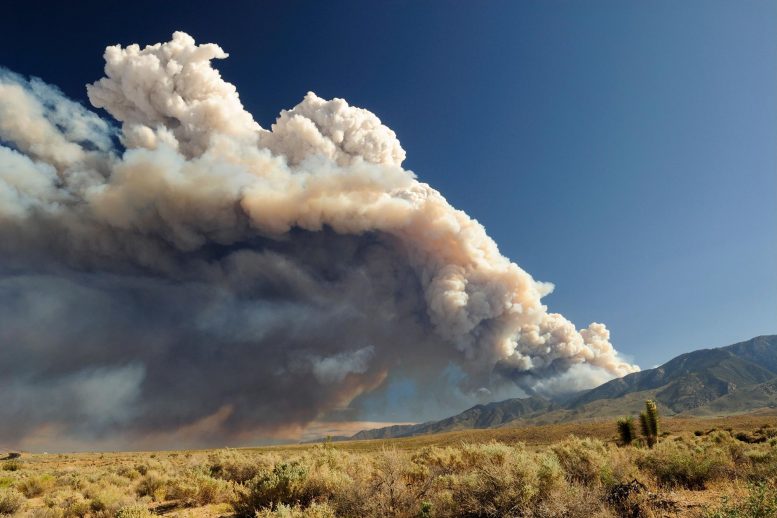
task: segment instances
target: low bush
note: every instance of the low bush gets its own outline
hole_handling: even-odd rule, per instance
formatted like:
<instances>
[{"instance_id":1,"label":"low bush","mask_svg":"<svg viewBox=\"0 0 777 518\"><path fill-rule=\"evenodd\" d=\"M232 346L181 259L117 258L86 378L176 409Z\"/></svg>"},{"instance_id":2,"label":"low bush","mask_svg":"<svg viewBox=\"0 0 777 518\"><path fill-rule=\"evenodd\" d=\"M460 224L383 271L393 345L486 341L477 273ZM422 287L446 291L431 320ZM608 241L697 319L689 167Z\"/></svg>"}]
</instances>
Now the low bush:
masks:
<instances>
[{"instance_id":1,"label":"low bush","mask_svg":"<svg viewBox=\"0 0 777 518\"><path fill-rule=\"evenodd\" d=\"M238 516L250 517L255 515L256 511L264 509L275 509L279 504L294 505L302 503L304 483L307 476L307 469L298 462L279 463L271 470L264 471L249 481L244 487L239 489L233 502L233 506Z\"/></svg>"},{"instance_id":2,"label":"low bush","mask_svg":"<svg viewBox=\"0 0 777 518\"><path fill-rule=\"evenodd\" d=\"M61 509L57 508L42 507L38 507L31 510L27 513L27 518L62 518L63 514Z\"/></svg>"},{"instance_id":3,"label":"low bush","mask_svg":"<svg viewBox=\"0 0 777 518\"><path fill-rule=\"evenodd\" d=\"M63 518L83 518L90 514L91 510L90 502L86 501L78 494L66 499L62 508L62 514Z\"/></svg>"},{"instance_id":4,"label":"low bush","mask_svg":"<svg viewBox=\"0 0 777 518\"><path fill-rule=\"evenodd\" d=\"M116 513L115 518L152 518L153 514L144 506L140 505L133 505L120 508Z\"/></svg>"},{"instance_id":5,"label":"low bush","mask_svg":"<svg viewBox=\"0 0 777 518\"><path fill-rule=\"evenodd\" d=\"M157 501L163 500L166 496L165 488L167 482L165 478L155 472L150 471L140 479L136 487L136 494L139 496L148 496Z\"/></svg>"},{"instance_id":6,"label":"low bush","mask_svg":"<svg viewBox=\"0 0 777 518\"><path fill-rule=\"evenodd\" d=\"M25 499L23 495L18 491L14 489L0 489L0 514L7 515L13 514L20 510L24 503Z\"/></svg>"},{"instance_id":7,"label":"low bush","mask_svg":"<svg viewBox=\"0 0 777 518\"><path fill-rule=\"evenodd\" d=\"M568 479L572 482L588 485L595 485L610 478L611 471L609 467L607 450L603 443L596 439L572 437L553 445L551 449L558 459Z\"/></svg>"},{"instance_id":8,"label":"low bush","mask_svg":"<svg viewBox=\"0 0 777 518\"><path fill-rule=\"evenodd\" d=\"M95 484L87 488L83 491L83 495L89 500L89 506L91 511L95 516L102 517L112 517L117 513L119 509L136 504L136 498L131 494L127 494L126 486Z\"/></svg>"},{"instance_id":9,"label":"low bush","mask_svg":"<svg viewBox=\"0 0 777 518\"><path fill-rule=\"evenodd\" d=\"M7 460L2 463L2 471L19 471L22 467L22 463L18 460L13 459L11 460Z\"/></svg>"},{"instance_id":10,"label":"low bush","mask_svg":"<svg viewBox=\"0 0 777 518\"><path fill-rule=\"evenodd\" d=\"M209 460L209 470L212 477L234 482L239 483L245 483L257 476L262 470L271 469L277 459L271 458L267 456L256 456L252 458L242 452L226 449L210 455Z\"/></svg>"},{"instance_id":11,"label":"low bush","mask_svg":"<svg viewBox=\"0 0 777 518\"><path fill-rule=\"evenodd\" d=\"M464 469L446 477L442 477L450 491L448 499L442 492L442 499L432 495L432 503L445 516L514 516L521 510L537 508L546 499L564 484L564 473L555 455L529 453L520 445L513 447L497 443L476 446L467 445L462 448L466 462Z\"/></svg>"},{"instance_id":12,"label":"low bush","mask_svg":"<svg viewBox=\"0 0 777 518\"><path fill-rule=\"evenodd\" d=\"M751 486L748 498L743 502L735 504L726 501L718 508L704 514L704 518L777 518L777 490L774 486L762 482Z\"/></svg>"},{"instance_id":13,"label":"low bush","mask_svg":"<svg viewBox=\"0 0 777 518\"><path fill-rule=\"evenodd\" d=\"M264 509L256 512L256 518L336 518L335 511L326 503L319 504L314 503L307 507L282 505L281 503L275 510L268 509Z\"/></svg>"},{"instance_id":14,"label":"low bush","mask_svg":"<svg viewBox=\"0 0 777 518\"><path fill-rule=\"evenodd\" d=\"M44 476L29 476L22 479L16 484L16 488L28 498L34 498L42 495L54 485L54 479L50 476L42 475Z\"/></svg>"},{"instance_id":15,"label":"low bush","mask_svg":"<svg viewBox=\"0 0 777 518\"><path fill-rule=\"evenodd\" d=\"M395 516L405 512L413 506L419 496L415 491L419 488L412 483L413 479L411 471L412 466L407 455L394 449L383 449L375 458L372 465L372 473L368 481L367 489L370 495L369 499L370 503L368 507L372 515L385 516Z\"/></svg>"},{"instance_id":16,"label":"low bush","mask_svg":"<svg viewBox=\"0 0 777 518\"><path fill-rule=\"evenodd\" d=\"M678 486L697 490L704 489L708 482L722 477L726 474L733 472L734 467L730 456L721 448L713 446L691 445L675 441L666 441L658 444L654 450L637 460L639 466L653 475L659 484L666 486Z\"/></svg>"},{"instance_id":17,"label":"low bush","mask_svg":"<svg viewBox=\"0 0 777 518\"><path fill-rule=\"evenodd\" d=\"M516 515L530 518L626 518L627 515L612 511L605 502L604 496L600 489L572 484L568 484L561 490L555 492L537 504L535 508L523 510L525 513Z\"/></svg>"},{"instance_id":18,"label":"low bush","mask_svg":"<svg viewBox=\"0 0 777 518\"><path fill-rule=\"evenodd\" d=\"M169 499L182 501L184 505L191 506L225 502L231 500L233 489L229 482L219 479L215 479L203 473L194 470L186 473L182 476L169 480L166 485L165 490L166 497Z\"/></svg>"},{"instance_id":19,"label":"low bush","mask_svg":"<svg viewBox=\"0 0 777 518\"><path fill-rule=\"evenodd\" d=\"M122 465L116 470L116 474L122 477L126 478L130 480L135 480L142 475L135 467Z\"/></svg>"}]
</instances>

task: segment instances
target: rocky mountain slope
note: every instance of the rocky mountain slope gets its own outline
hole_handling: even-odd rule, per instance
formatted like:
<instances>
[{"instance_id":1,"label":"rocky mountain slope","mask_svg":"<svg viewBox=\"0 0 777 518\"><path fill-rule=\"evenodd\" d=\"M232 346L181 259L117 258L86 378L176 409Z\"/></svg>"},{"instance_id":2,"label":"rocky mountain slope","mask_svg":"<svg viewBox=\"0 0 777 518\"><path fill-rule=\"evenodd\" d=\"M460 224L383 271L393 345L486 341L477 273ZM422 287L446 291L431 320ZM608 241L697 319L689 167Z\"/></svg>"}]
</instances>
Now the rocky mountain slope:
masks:
<instances>
[{"instance_id":1,"label":"rocky mountain slope","mask_svg":"<svg viewBox=\"0 0 777 518\"><path fill-rule=\"evenodd\" d=\"M663 414L718 415L741 413L763 408L777 408L777 335L768 335L720 348L699 350L683 354L654 369L649 369L612 380L595 388L555 401L538 396L520 399L513 399L475 406L461 413L442 420L412 425L401 425L362 431L354 435L351 439L380 439L411 436L465 429L484 428L528 424L539 424L609 417L636 413L641 409L645 399L656 399Z\"/></svg>"}]
</instances>

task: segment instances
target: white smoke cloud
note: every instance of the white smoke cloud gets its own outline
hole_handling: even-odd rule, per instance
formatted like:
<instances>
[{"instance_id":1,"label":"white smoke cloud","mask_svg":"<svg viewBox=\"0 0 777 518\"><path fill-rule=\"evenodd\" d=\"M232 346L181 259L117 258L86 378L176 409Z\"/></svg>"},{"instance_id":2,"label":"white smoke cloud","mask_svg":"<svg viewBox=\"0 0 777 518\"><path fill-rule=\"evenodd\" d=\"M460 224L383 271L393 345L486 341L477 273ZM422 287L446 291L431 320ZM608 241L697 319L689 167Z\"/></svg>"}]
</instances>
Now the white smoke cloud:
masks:
<instances>
[{"instance_id":1,"label":"white smoke cloud","mask_svg":"<svg viewBox=\"0 0 777 518\"><path fill-rule=\"evenodd\" d=\"M28 82L11 73L0 74L0 143L0 209L0 238L17 244L7 251L5 270L37 273L64 268L77 274L134 275L212 288L207 308L198 308L198 331L231 340L267 340L274 322L298 319L299 302L287 307L270 302L278 293L295 294L308 305L338 306L337 288L343 310L332 318L364 321L368 349L333 340L332 350L318 351L306 345L289 356L310 358L303 368L296 359L271 371L291 376L305 368L319 384L331 386L317 401L294 401L312 407L287 419L305 421L382 383L398 353L426 358L430 367L456 361L466 373L470 392L495 381L495 371L527 388L561 386L547 381L588 368L599 378L620 376L639 369L620 358L603 323L579 330L561 315L549 313L542 300L554 287L538 281L501 254L480 223L450 205L437 191L400 166L406 155L394 133L369 111L349 106L342 98L326 101L309 92L298 106L283 112L269 131L260 127L243 107L235 87L223 80L210 61L228 56L217 44L197 45L191 36L177 31L170 42L148 46L107 47L105 77L87 87L89 100L121 122L122 150L111 146L113 131L109 124L39 81ZM360 261L368 277L354 270L333 285L330 281L339 256ZM377 340L389 322L399 336L412 336L419 346ZM231 306L248 324L226 316ZM370 252L359 256L359 243L369 243ZM371 301L362 301L366 293L379 294ZM303 340L289 329L288 340ZM214 250L227 250L226 256L212 256ZM228 419L240 418L239 407Z\"/></svg>"},{"instance_id":2,"label":"white smoke cloud","mask_svg":"<svg viewBox=\"0 0 777 518\"><path fill-rule=\"evenodd\" d=\"M361 159L376 164L400 166L405 158L405 153L392 130L382 124L376 116L367 110L351 107L342 99L323 100L310 91L301 103L290 110L282 111L271 132L263 134L262 145L272 149L274 153L283 155L289 164L298 165L308 157L313 156L323 157L343 167Z\"/></svg>"},{"instance_id":3,"label":"white smoke cloud","mask_svg":"<svg viewBox=\"0 0 777 518\"><path fill-rule=\"evenodd\" d=\"M116 119L123 123L122 131L124 146L154 148L160 143L168 144L188 157L200 155L208 148L212 135L219 134L235 138L245 137L248 142L256 140L259 127L243 108L234 86L222 80L219 73L210 64L211 59L225 59L228 55L216 44L196 45L192 37L182 32L176 32L171 42L148 46L142 49L136 44L123 49L118 45L107 48L104 55L106 77L87 87L89 99L96 108L104 108Z\"/></svg>"},{"instance_id":4,"label":"white smoke cloud","mask_svg":"<svg viewBox=\"0 0 777 518\"><path fill-rule=\"evenodd\" d=\"M350 373L363 374L368 370L368 364L374 353L374 346L367 346L367 347L352 351L341 352L333 356L321 358L317 357L310 358L313 364L312 371L314 376L322 383L334 383L341 382Z\"/></svg>"}]
</instances>

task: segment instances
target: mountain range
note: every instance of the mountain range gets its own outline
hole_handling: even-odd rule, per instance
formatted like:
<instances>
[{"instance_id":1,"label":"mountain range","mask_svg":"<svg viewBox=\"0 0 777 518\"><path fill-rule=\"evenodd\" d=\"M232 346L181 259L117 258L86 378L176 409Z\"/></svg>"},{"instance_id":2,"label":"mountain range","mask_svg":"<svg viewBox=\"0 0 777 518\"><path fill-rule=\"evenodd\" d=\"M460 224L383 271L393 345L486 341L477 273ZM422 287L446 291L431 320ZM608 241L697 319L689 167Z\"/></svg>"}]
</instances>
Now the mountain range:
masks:
<instances>
[{"instance_id":1,"label":"mountain range","mask_svg":"<svg viewBox=\"0 0 777 518\"><path fill-rule=\"evenodd\" d=\"M477 405L459 414L440 420L411 425L398 425L363 431L345 439L352 440L396 438L459 430L535 424L544 424L636 414L641 410L646 399L654 399L663 415L693 415L704 416L743 413L765 408L777 408L777 335L767 335L725 347L698 350L680 355L658 367L634 373L612 380L592 389L579 392L557 399L535 396Z\"/></svg>"}]
</instances>

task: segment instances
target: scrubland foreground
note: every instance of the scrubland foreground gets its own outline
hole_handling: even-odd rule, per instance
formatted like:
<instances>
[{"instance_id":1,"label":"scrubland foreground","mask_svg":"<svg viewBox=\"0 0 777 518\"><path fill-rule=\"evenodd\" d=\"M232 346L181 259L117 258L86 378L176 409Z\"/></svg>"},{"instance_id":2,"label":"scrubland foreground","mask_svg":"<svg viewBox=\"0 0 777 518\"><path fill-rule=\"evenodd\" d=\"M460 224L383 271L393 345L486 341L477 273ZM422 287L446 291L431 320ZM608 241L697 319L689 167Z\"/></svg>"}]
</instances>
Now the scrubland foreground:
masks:
<instances>
[{"instance_id":1,"label":"scrubland foreground","mask_svg":"<svg viewBox=\"0 0 777 518\"><path fill-rule=\"evenodd\" d=\"M615 423L574 424L578 435L557 436L570 432L570 425L448 434L436 436L386 442L353 442L282 447L181 452L29 455L3 461L0 476L0 514L7 515L57 518L86 516L128 518L164 514L170 516L347 517L657 517L661 516L716 517L777 517L777 420L772 415L712 420L665 420L665 431L655 447L617 445Z\"/></svg>"}]
</instances>

